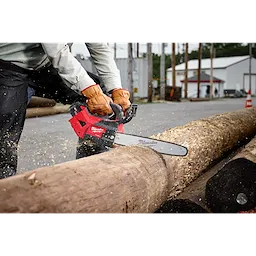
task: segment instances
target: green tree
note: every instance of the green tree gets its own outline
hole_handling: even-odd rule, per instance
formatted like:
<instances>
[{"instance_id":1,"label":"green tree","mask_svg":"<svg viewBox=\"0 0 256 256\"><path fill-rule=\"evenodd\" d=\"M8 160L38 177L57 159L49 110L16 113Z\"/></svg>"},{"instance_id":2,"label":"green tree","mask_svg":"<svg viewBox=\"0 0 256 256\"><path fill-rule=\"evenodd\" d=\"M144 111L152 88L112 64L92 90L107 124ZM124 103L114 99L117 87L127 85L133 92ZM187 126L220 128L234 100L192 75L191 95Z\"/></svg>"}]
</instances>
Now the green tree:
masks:
<instances>
[{"instance_id":1,"label":"green tree","mask_svg":"<svg viewBox=\"0 0 256 256\"><path fill-rule=\"evenodd\" d=\"M240 56L249 55L249 44L237 43L214 43L215 55L215 57L223 57ZM202 59L203 58L209 58L210 56L210 51L211 43L203 43ZM189 54L189 59L198 59L198 52L196 49ZM256 53L254 48L252 52L254 57L256 57Z\"/></svg>"},{"instance_id":2,"label":"green tree","mask_svg":"<svg viewBox=\"0 0 256 256\"><path fill-rule=\"evenodd\" d=\"M214 43L215 53L215 57L223 57L238 56L249 55L249 46L248 44L238 43ZM157 54L152 54L153 64L153 79L160 79L160 60L161 56ZM210 58L210 51L211 43L203 43L202 52L202 58ZM175 55L176 65L180 64L180 63L184 62L184 54L179 53ZM171 56L170 54L166 54L165 59L165 70L171 67ZM189 53L188 59L190 60L194 59L198 59L198 50L194 50ZM256 51L254 48L252 52L255 59L256 57ZM148 56L145 52L143 55L144 58Z\"/></svg>"},{"instance_id":3,"label":"green tree","mask_svg":"<svg viewBox=\"0 0 256 256\"><path fill-rule=\"evenodd\" d=\"M160 66L161 56L157 54L152 53L154 54L152 54L153 68L153 79L160 79ZM170 55L166 55L165 58L165 70L171 66L171 57ZM145 58L147 57L146 53L143 53L143 57ZM177 62L177 58L178 58L176 55L176 64Z\"/></svg>"},{"instance_id":4,"label":"green tree","mask_svg":"<svg viewBox=\"0 0 256 256\"><path fill-rule=\"evenodd\" d=\"M227 49L238 48L242 46L243 42L243 40L213 40L213 44L215 49ZM203 40L204 48L202 49L206 50L210 50L211 46L211 40Z\"/></svg>"}]
</instances>

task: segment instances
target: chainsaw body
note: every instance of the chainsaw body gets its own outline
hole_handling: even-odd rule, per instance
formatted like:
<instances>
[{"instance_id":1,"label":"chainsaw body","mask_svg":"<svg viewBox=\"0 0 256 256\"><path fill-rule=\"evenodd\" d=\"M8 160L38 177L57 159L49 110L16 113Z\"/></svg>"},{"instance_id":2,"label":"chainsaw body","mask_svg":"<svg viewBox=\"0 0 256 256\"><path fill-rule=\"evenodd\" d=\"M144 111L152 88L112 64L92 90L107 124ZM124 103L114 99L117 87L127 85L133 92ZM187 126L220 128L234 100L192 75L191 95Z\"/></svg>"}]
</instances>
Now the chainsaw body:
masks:
<instances>
[{"instance_id":1,"label":"chainsaw body","mask_svg":"<svg viewBox=\"0 0 256 256\"><path fill-rule=\"evenodd\" d=\"M130 121L136 114L137 109L137 105L133 104L131 106L126 112L126 114L123 113L122 109L119 105L115 104L110 104L113 110L113 114L110 116L97 116L90 113L85 103L81 103L77 102L71 106L70 111L72 117L69 121L72 127L79 138L80 143L89 142L96 146L101 152L107 150L113 146L114 140L117 132L124 133L124 124Z\"/></svg>"}]
</instances>

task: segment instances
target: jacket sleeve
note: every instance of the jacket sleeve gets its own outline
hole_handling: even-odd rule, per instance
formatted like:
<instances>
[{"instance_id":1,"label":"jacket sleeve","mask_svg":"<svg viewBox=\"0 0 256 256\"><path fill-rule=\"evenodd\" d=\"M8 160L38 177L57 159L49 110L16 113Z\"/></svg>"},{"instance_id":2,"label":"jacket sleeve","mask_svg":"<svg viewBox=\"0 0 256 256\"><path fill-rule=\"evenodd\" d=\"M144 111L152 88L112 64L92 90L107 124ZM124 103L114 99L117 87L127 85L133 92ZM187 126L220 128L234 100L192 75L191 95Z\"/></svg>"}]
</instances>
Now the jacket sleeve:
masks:
<instances>
[{"instance_id":1,"label":"jacket sleeve","mask_svg":"<svg viewBox=\"0 0 256 256\"><path fill-rule=\"evenodd\" d=\"M121 81L120 72L117 67L116 63L114 59L113 54L109 46L105 43L85 43L92 58L94 64L97 70L99 75L102 79L104 84L105 85L108 92L109 92L114 89L122 88Z\"/></svg>"},{"instance_id":2,"label":"jacket sleeve","mask_svg":"<svg viewBox=\"0 0 256 256\"><path fill-rule=\"evenodd\" d=\"M42 46L53 66L58 72L59 75L70 88L79 93L83 90L92 85L95 84L94 80L88 75L86 71L79 62L72 54L69 49L68 43L59 44L61 43L42 43Z\"/></svg>"}]
</instances>

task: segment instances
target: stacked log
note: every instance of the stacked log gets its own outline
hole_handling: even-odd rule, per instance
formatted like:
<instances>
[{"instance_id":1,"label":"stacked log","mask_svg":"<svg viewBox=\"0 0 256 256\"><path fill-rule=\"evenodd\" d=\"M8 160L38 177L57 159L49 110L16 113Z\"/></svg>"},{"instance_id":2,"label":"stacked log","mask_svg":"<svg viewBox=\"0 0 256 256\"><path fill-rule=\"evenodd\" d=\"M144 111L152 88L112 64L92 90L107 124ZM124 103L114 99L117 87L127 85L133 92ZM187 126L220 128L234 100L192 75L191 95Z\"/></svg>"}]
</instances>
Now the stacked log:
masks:
<instances>
[{"instance_id":1,"label":"stacked log","mask_svg":"<svg viewBox=\"0 0 256 256\"><path fill-rule=\"evenodd\" d=\"M28 108L32 108L47 107L52 107L56 105L56 104L55 100L51 99L45 98L34 96L33 95L28 105Z\"/></svg>"},{"instance_id":2,"label":"stacked log","mask_svg":"<svg viewBox=\"0 0 256 256\"><path fill-rule=\"evenodd\" d=\"M194 180L208 167L214 164L218 160L222 158L225 154L250 138L256 134L256 108L252 108L250 109L244 109L232 112L217 115L191 122L186 125L168 130L160 134L152 136L152 138L176 143L188 147L188 155L183 158L176 158L178 157L163 155L164 158L167 163L171 176L169 187L169 197L172 198L178 194Z\"/></svg>"},{"instance_id":3,"label":"stacked log","mask_svg":"<svg viewBox=\"0 0 256 256\"><path fill-rule=\"evenodd\" d=\"M163 203L180 192L201 174L204 170L227 152L256 133L256 108L251 108L223 114L191 122L186 125L170 129L153 137L157 139L173 142L188 147L189 152L186 157L163 156L148 148L136 147L122 147L100 154L57 165L42 168L5 179L0 181L0 212L113 212L145 213L157 211Z\"/></svg>"},{"instance_id":4,"label":"stacked log","mask_svg":"<svg viewBox=\"0 0 256 256\"><path fill-rule=\"evenodd\" d=\"M224 167L220 169L218 173L213 176L207 183L205 192L205 196L208 208L213 212L220 213L233 213L250 211L256 207L256 136L251 142L247 144L243 150L232 158Z\"/></svg>"},{"instance_id":5,"label":"stacked log","mask_svg":"<svg viewBox=\"0 0 256 256\"><path fill-rule=\"evenodd\" d=\"M26 113L26 118L38 117L52 115L63 113L68 113L69 111L69 105L56 105L56 101L52 99L45 98L34 96L31 99L29 104L28 105Z\"/></svg>"},{"instance_id":6,"label":"stacked log","mask_svg":"<svg viewBox=\"0 0 256 256\"><path fill-rule=\"evenodd\" d=\"M35 108L37 107L29 108L27 109L26 114L26 118L39 117L43 116L54 115L64 113L68 113L69 111L69 105L58 105L60 106L47 107L43 107Z\"/></svg>"}]
</instances>

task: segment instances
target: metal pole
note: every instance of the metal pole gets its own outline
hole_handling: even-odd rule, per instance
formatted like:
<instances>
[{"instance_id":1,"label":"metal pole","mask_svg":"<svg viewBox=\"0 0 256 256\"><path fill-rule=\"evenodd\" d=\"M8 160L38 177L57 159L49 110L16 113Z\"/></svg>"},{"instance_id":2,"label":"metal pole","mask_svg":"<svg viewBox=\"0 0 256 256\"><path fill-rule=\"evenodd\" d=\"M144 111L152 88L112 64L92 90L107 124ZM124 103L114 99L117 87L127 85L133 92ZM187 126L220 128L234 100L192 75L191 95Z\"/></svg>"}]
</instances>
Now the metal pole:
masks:
<instances>
[{"instance_id":1,"label":"metal pole","mask_svg":"<svg viewBox=\"0 0 256 256\"><path fill-rule=\"evenodd\" d=\"M137 58L139 58L139 43L137 43L137 48L136 46L137 50Z\"/></svg>"},{"instance_id":2,"label":"metal pole","mask_svg":"<svg viewBox=\"0 0 256 256\"><path fill-rule=\"evenodd\" d=\"M165 100L165 48L166 44L164 43L162 43L162 50L160 62L160 98L161 100Z\"/></svg>"},{"instance_id":3,"label":"metal pole","mask_svg":"<svg viewBox=\"0 0 256 256\"><path fill-rule=\"evenodd\" d=\"M114 59L116 59L117 46L115 42L114 45Z\"/></svg>"}]
</instances>

